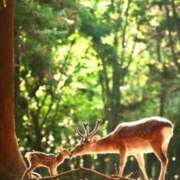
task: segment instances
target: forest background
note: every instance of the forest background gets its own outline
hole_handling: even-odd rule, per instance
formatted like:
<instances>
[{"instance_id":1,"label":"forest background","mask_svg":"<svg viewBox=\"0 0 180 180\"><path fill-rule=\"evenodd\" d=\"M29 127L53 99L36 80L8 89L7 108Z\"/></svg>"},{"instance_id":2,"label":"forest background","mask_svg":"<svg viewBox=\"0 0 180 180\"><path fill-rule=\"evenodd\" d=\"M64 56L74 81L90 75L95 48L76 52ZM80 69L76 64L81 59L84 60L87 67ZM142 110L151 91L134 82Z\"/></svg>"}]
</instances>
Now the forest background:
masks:
<instances>
[{"instance_id":1,"label":"forest background","mask_svg":"<svg viewBox=\"0 0 180 180\"><path fill-rule=\"evenodd\" d=\"M80 140L74 130L84 122L88 122L92 128L99 117L103 122L98 134L102 136L113 130L115 126L121 122L137 120L147 116L158 115L169 118L175 125L175 131L169 149L169 162L167 179L178 179L180 170L180 140L180 42L180 4L174 0L101 0L39 0L35 1L29 0L16 0L15 9L15 69L16 77L15 82L16 96L16 132L22 154L33 149L50 153L54 153L57 147L62 146L71 150ZM62 171L82 165L89 168L93 168L108 174L114 173L113 165L118 162L118 157L114 155L94 155L73 159L64 163L60 169ZM146 155L147 174L152 177L158 177L160 164L154 155ZM140 171L134 158L130 157L126 167L126 173L133 172L136 176L140 176ZM40 169L41 173L47 175L47 171Z\"/></svg>"}]
</instances>

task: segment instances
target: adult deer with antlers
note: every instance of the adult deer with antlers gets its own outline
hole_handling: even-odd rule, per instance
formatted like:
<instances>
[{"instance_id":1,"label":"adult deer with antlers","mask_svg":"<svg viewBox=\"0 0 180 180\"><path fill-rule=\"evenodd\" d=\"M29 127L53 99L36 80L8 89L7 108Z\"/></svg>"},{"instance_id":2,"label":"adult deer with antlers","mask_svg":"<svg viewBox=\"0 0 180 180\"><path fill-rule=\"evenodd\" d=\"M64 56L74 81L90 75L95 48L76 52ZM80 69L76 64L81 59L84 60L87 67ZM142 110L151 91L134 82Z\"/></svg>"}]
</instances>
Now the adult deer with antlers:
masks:
<instances>
[{"instance_id":1,"label":"adult deer with antlers","mask_svg":"<svg viewBox=\"0 0 180 180\"><path fill-rule=\"evenodd\" d=\"M128 156L131 155L135 156L136 159L145 179L148 180L148 177L145 170L144 153L154 153L159 160L161 164L161 169L159 177L159 180L165 180L165 176L167 169L168 162L167 153L168 145L171 138L173 134L173 124L167 119L160 117L149 117L137 121L120 123L113 131L103 138L97 139L95 135L100 125L100 120L97 121L94 129L90 132L87 124L84 124L84 135L79 130L77 131L82 140L81 144L76 146L71 152L72 157L78 156L86 154L91 154L95 153L99 154L114 153L120 153L119 175L122 176Z\"/></svg>"},{"instance_id":2,"label":"adult deer with antlers","mask_svg":"<svg viewBox=\"0 0 180 180\"><path fill-rule=\"evenodd\" d=\"M47 154L42 152L36 151L29 152L25 154L25 156L28 162L29 166L26 170L24 174L22 179L27 176L29 178L33 177L32 176L32 171L38 167L44 167L48 168L49 172L51 176L55 176L58 175L57 168L58 166L64 162L64 160L70 158L70 154L67 150L61 149L60 148L60 152L56 155L52 154Z\"/></svg>"}]
</instances>

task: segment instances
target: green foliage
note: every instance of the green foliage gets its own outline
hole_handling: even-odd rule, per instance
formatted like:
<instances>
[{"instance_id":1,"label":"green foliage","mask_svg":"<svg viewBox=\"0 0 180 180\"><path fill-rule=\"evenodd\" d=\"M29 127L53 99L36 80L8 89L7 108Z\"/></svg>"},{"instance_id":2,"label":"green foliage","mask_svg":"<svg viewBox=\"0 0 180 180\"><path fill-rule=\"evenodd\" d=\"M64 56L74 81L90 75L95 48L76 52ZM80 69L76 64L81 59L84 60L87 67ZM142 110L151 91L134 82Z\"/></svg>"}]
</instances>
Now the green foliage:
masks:
<instances>
[{"instance_id":1,"label":"green foliage","mask_svg":"<svg viewBox=\"0 0 180 180\"><path fill-rule=\"evenodd\" d=\"M41 1L17 0L15 19L16 25L15 29L16 59L16 94L17 98L16 117L17 132L22 152L24 152L35 149L53 153L58 146L62 146L72 149L79 142L79 138L75 132L75 128L80 127L83 122L89 122L92 128L97 118L103 119L103 124L99 134L106 135L114 126L123 121L129 121L138 119L146 116L159 115L169 118L176 124L174 138L178 139L180 110L180 97L179 93L180 65L177 57L179 52L178 35L178 18L177 8L173 9L172 5L173 1L153 1L149 0L141 1L124 1L120 0L108 1L104 0L100 1L96 0L91 1L85 0L80 1L74 0L55 0L49 1L45 0ZM112 172L112 166L104 162L110 162L109 157L98 158L95 156L93 161L86 157L87 165L90 167L102 168L101 171ZM172 179L179 169L179 163L177 162L177 168L170 163L171 168L168 173L168 178ZM178 156L177 150L180 146L180 144L176 144L170 150L170 156ZM148 162L148 171L152 172L157 165L152 160ZM68 169L71 164L65 164L62 169ZM82 160L73 160L75 165Z\"/></svg>"}]
</instances>

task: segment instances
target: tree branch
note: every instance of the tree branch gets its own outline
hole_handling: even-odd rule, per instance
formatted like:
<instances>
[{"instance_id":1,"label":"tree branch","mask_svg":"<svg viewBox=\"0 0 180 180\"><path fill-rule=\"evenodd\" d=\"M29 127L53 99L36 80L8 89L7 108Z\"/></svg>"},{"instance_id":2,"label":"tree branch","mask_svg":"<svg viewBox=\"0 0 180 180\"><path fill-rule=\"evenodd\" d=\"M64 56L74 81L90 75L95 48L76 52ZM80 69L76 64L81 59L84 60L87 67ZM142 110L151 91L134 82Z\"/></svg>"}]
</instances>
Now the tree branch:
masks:
<instances>
[{"instance_id":1,"label":"tree branch","mask_svg":"<svg viewBox=\"0 0 180 180\"><path fill-rule=\"evenodd\" d=\"M126 32L128 24L128 14L130 6L131 0L128 0L127 5L127 7L125 11L125 22L122 32L122 49L121 58L123 64L123 62L124 53L126 46Z\"/></svg>"},{"instance_id":2,"label":"tree branch","mask_svg":"<svg viewBox=\"0 0 180 180\"><path fill-rule=\"evenodd\" d=\"M46 112L42 121L41 125L40 125L42 129L43 124L44 125L48 118L48 116L52 109L52 105L53 107L55 97L52 95L51 96L51 103L50 103Z\"/></svg>"},{"instance_id":3,"label":"tree branch","mask_svg":"<svg viewBox=\"0 0 180 180\"><path fill-rule=\"evenodd\" d=\"M133 60L133 57L135 50L137 42L136 40L137 38L138 33L137 32L134 38L134 41L131 51L129 58L129 60L125 68L126 72L127 71L130 65ZM138 31L139 29L139 24L137 27Z\"/></svg>"},{"instance_id":4,"label":"tree branch","mask_svg":"<svg viewBox=\"0 0 180 180\"><path fill-rule=\"evenodd\" d=\"M125 11L125 16L126 20L125 18L125 24L123 28L122 39L122 48L125 48L126 46L125 42L126 44L126 30L128 23L128 13L130 6L131 0L128 0L127 7Z\"/></svg>"},{"instance_id":5,"label":"tree branch","mask_svg":"<svg viewBox=\"0 0 180 180\"><path fill-rule=\"evenodd\" d=\"M79 167L79 168L72 170L66 171L56 176L55 176L40 178L40 180L57 180L64 177L68 176L68 177L77 173L82 173L82 172L90 174L90 175L98 177L103 179L104 180L134 180L129 178L124 177L120 177L116 176L112 177L108 175L106 175L95 170L94 170L87 168L83 167ZM28 179L31 180L36 180L34 179Z\"/></svg>"}]
</instances>

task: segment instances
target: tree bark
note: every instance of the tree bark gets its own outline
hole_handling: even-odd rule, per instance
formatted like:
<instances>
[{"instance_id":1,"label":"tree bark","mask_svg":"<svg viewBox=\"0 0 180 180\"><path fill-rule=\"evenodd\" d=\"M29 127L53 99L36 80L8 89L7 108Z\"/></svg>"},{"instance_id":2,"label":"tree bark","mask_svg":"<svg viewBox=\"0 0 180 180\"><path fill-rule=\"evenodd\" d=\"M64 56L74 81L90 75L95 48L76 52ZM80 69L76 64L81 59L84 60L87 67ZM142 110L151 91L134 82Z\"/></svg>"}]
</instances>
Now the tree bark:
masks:
<instances>
[{"instance_id":1,"label":"tree bark","mask_svg":"<svg viewBox=\"0 0 180 180\"><path fill-rule=\"evenodd\" d=\"M113 69L112 78L113 82L111 99L111 108L112 118L110 122L111 123L110 126L111 130L115 128L117 126L119 119L119 118L121 114L120 110L121 110L120 106L121 96L120 98L121 93L120 88L121 84L120 86L120 81L122 77L120 73L121 69L121 68L118 62L118 58L117 56L114 60L113 64L112 65Z\"/></svg>"},{"instance_id":2,"label":"tree bark","mask_svg":"<svg viewBox=\"0 0 180 180\"><path fill-rule=\"evenodd\" d=\"M166 95L165 90L166 89L164 81L162 81L160 82L161 90L159 97L159 114L160 116L164 116L164 111L165 99ZM165 68L165 66L162 60L161 51L161 41L162 37L161 36L162 32L161 31L157 29L156 32L157 30L156 41L156 49L157 57L157 61L163 65L163 68ZM165 74L164 69L161 73L160 71L160 78L163 79L164 77L164 72Z\"/></svg>"},{"instance_id":3,"label":"tree bark","mask_svg":"<svg viewBox=\"0 0 180 180\"><path fill-rule=\"evenodd\" d=\"M0 174L1 180L19 180L25 168L18 146L17 140L15 132L15 115L14 106L15 102L14 91L14 51L13 46L14 34L13 30L14 24L14 16L13 18L14 10L14 1L12 0L0 1L0 41L1 39L0 48L0 105L0 161Z\"/></svg>"}]
</instances>

